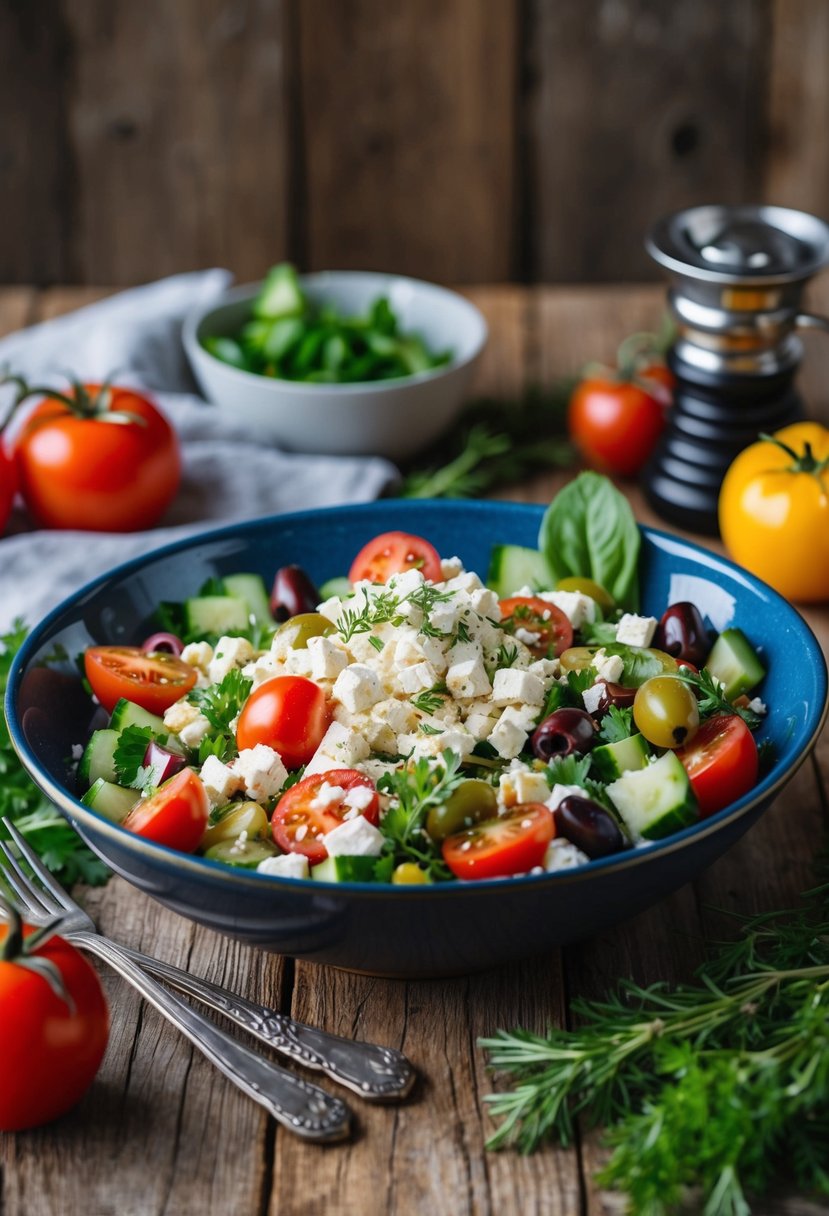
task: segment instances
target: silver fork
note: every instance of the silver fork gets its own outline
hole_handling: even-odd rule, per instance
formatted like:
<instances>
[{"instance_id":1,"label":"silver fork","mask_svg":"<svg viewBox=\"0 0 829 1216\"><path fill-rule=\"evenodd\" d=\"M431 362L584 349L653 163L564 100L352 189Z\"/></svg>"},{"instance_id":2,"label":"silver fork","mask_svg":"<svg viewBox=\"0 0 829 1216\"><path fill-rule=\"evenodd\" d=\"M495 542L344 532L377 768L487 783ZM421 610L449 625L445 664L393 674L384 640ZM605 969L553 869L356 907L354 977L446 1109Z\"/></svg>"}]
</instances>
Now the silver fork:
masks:
<instances>
[{"instance_id":1,"label":"silver fork","mask_svg":"<svg viewBox=\"0 0 829 1216\"><path fill-rule=\"evenodd\" d=\"M266 1006L257 1004L171 965L119 944L118 951L142 969L227 1017L237 1025L270 1047L306 1067L322 1071L333 1080L357 1093L365 1100L394 1101L406 1097L415 1082L416 1074L409 1060L396 1049L334 1035L303 1024ZM85 918L82 928L104 941L88 914L71 899L42 864L16 828L7 820L2 820L18 849L38 877L38 901L56 915L72 912ZM0 840L0 848L14 867L18 880L32 883L15 863L15 858ZM77 937L63 924L60 933L87 948L86 940Z\"/></svg>"},{"instance_id":2,"label":"silver fork","mask_svg":"<svg viewBox=\"0 0 829 1216\"><path fill-rule=\"evenodd\" d=\"M8 820L0 820L35 873L36 881L27 874L11 846L0 840L0 851L10 864L1 875L20 901L22 913L31 924L44 924L61 917L60 934L67 939L104 960L124 977L238 1087L263 1106L278 1121L300 1137L321 1143L344 1139L350 1132L351 1113L344 1102L249 1050L142 970L135 960L118 945L98 933L92 920L58 885Z\"/></svg>"}]
</instances>

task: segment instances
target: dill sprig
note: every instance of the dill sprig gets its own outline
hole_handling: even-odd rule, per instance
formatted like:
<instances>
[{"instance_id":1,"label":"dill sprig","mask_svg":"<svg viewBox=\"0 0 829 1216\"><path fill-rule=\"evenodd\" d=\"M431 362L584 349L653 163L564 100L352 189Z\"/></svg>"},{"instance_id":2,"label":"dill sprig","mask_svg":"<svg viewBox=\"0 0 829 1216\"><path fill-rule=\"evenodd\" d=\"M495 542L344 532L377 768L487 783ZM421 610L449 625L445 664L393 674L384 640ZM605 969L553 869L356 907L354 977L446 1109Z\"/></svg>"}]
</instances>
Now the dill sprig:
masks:
<instances>
[{"instance_id":1,"label":"dill sprig","mask_svg":"<svg viewBox=\"0 0 829 1216\"><path fill-rule=\"evenodd\" d=\"M448 690L445 682L439 682L430 688L412 697L411 702L412 706L422 713L432 715L443 706Z\"/></svg>"}]
</instances>

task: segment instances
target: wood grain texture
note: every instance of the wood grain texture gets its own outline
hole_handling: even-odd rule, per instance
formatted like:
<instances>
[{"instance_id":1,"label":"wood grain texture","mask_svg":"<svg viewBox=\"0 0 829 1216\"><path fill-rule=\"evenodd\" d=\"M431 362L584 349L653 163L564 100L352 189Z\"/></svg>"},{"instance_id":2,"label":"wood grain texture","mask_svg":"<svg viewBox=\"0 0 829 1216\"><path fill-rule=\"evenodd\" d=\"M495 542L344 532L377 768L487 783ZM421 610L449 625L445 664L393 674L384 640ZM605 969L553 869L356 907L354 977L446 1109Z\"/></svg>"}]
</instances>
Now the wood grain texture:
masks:
<instances>
[{"instance_id":1,"label":"wood grain texture","mask_svg":"<svg viewBox=\"0 0 829 1216\"><path fill-rule=\"evenodd\" d=\"M381 0L305 0L298 6L302 128L306 187L306 252L309 268L365 268L398 271L445 282L477 282L509 278L513 271L516 207L514 164L518 3L512 0L419 0L416 4L390 5Z\"/></svg>"},{"instance_id":2,"label":"wood grain texture","mask_svg":"<svg viewBox=\"0 0 829 1216\"><path fill-rule=\"evenodd\" d=\"M657 0L587 0L583 3L553 4L532 0L524 43L527 66L528 197L533 208L524 258L525 271L538 281L593 281L658 277L641 244L650 224L664 213L696 203L748 201L756 197L760 182L764 88L764 53L769 35L766 0L698 0L694 3L664 4Z\"/></svg>"},{"instance_id":3,"label":"wood grain texture","mask_svg":"<svg viewBox=\"0 0 829 1216\"><path fill-rule=\"evenodd\" d=\"M224 263L243 278L259 278L266 266L286 255L292 182L290 142L286 114L287 77L283 5L277 0L180 0L174 6L157 0L135 5L126 0L93 0L81 5L65 2L65 20L73 45L73 71L66 118L72 141L75 186L71 260L85 282L133 283L183 270Z\"/></svg>"}]
</instances>

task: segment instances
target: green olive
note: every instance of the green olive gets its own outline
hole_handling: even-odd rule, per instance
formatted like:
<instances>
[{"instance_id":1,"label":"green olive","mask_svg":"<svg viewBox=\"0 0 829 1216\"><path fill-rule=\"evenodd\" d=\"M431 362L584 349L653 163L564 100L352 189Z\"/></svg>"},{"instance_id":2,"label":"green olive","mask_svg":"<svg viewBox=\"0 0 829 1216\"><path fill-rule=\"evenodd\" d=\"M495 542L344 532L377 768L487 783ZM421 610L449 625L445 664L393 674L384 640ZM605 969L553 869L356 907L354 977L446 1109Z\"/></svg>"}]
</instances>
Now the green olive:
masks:
<instances>
[{"instance_id":1,"label":"green olive","mask_svg":"<svg viewBox=\"0 0 829 1216\"><path fill-rule=\"evenodd\" d=\"M573 647L566 650L560 655L560 661L563 671L576 671L585 669L593 665L596 653L604 647L596 645L591 646ZM660 650L652 648L631 648L641 655L659 663L664 674L675 673L678 669L678 663L672 656ZM629 680L631 687L635 684L635 680Z\"/></svg>"},{"instance_id":2,"label":"green olive","mask_svg":"<svg viewBox=\"0 0 829 1216\"><path fill-rule=\"evenodd\" d=\"M561 578L556 585L556 590L574 592L579 592L590 597L603 609L613 609L614 601L611 595L599 584L590 578L578 576Z\"/></svg>"},{"instance_id":3,"label":"green olive","mask_svg":"<svg viewBox=\"0 0 829 1216\"><path fill-rule=\"evenodd\" d=\"M398 865L393 872L391 882L396 885L418 885L427 884L431 881L428 874L419 866L415 863L411 862L406 862Z\"/></svg>"},{"instance_id":4,"label":"green olive","mask_svg":"<svg viewBox=\"0 0 829 1216\"><path fill-rule=\"evenodd\" d=\"M255 802L249 801L233 805L223 817L216 824L205 831L201 844L202 849L205 850L221 842L237 839L243 832L247 832L247 837L250 841L267 835L269 826L267 815L262 806Z\"/></svg>"},{"instance_id":5,"label":"green olive","mask_svg":"<svg viewBox=\"0 0 829 1216\"><path fill-rule=\"evenodd\" d=\"M497 813L497 797L492 785L482 779L468 779L458 786L445 803L431 808L426 819L426 831L434 841L441 842L448 836L461 831L480 821L494 817Z\"/></svg>"},{"instance_id":6,"label":"green olive","mask_svg":"<svg viewBox=\"0 0 829 1216\"><path fill-rule=\"evenodd\" d=\"M301 613L290 618L281 625L277 632L277 636L286 639L291 649L306 649L309 638L317 636L331 635L335 626L325 617L318 613Z\"/></svg>"},{"instance_id":7,"label":"green olive","mask_svg":"<svg viewBox=\"0 0 829 1216\"><path fill-rule=\"evenodd\" d=\"M665 675L652 677L643 683L637 691L633 706L633 714L636 725L646 739L657 747L675 749L687 743L696 735L699 725L698 703L688 684L675 676Z\"/></svg>"}]
</instances>

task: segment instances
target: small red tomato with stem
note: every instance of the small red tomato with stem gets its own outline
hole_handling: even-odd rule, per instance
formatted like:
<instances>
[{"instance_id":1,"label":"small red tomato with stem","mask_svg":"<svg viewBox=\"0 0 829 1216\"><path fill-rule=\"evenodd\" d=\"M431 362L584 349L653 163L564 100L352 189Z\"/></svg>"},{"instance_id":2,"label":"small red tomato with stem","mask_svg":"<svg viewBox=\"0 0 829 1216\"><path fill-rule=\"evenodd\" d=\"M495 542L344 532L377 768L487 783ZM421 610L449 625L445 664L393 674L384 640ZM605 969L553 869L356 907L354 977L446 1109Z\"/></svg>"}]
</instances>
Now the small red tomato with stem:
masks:
<instances>
[{"instance_id":1,"label":"small red tomato with stem","mask_svg":"<svg viewBox=\"0 0 829 1216\"><path fill-rule=\"evenodd\" d=\"M20 491L31 515L43 527L112 532L143 530L156 524L175 495L180 482L181 464L178 440L169 422L146 394L119 386L75 383L64 393L48 388L31 388L19 381L21 387L16 408L31 395L43 398L26 418L15 437L13 448Z\"/></svg>"},{"instance_id":2,"label":"small red tomato with stem","mask_svg":"<svg viewBox=\"0 0 829 1216\"><path fill-rule=\"evenodd\" d=\"M285 675L275 677L259 685L247 699L239 717L236 732L237 745L241 751L263 743L277 751L286 767L292 769L308 763L318 747L329 724L329 711L324 692L314 681L300 676Z\"/></svg>"},{"instance_id":3,"label":"small red tomato with stem","mask_svg":"<svg viewBox=\"0 0 829 1216\"><path fill-rule=\"evenodd\" d=\"M107 1047L109 1024L108 1006L96 972L75 948L55 934L56 925L45 931L23 927L17 909L0 899L9 921L0 925L0 1072L0 1131L19 1131L52 1121L70 1110L82 1097L93 1082Z\"/></svg>"}]
</instances>

